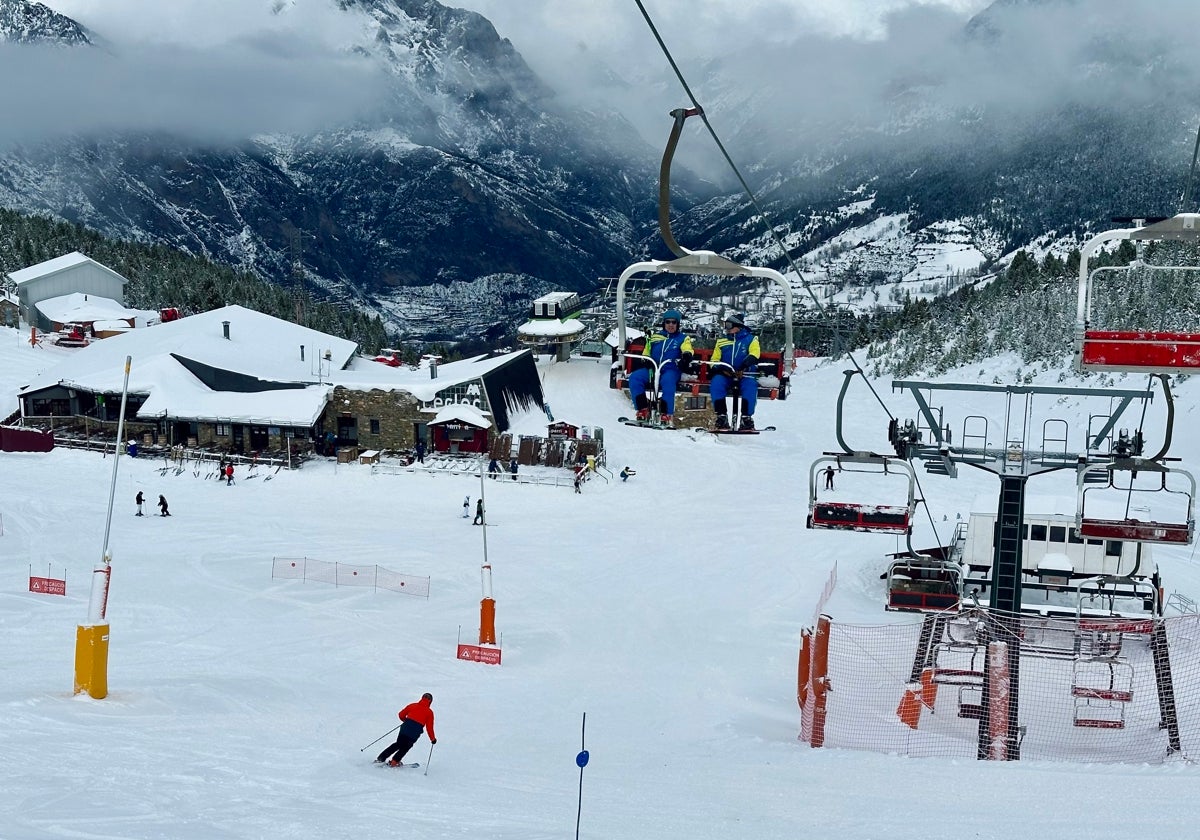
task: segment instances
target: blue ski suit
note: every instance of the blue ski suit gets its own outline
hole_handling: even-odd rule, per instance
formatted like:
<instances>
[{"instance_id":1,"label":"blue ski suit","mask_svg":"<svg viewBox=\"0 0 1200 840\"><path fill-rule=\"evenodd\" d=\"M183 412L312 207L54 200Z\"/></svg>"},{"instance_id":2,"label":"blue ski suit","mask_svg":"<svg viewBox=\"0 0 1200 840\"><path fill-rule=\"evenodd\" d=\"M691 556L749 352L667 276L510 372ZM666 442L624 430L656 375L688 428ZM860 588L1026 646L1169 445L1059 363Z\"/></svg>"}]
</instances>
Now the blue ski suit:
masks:
<instances>
[{"instance_id":1,"label":"blue ski suit","mask_svg":"<svg viewBox=\"0 0 1200 840\"><path fill-rule=\"evenodd\" d=\"M680 365L681 359L689 363L694 352L691 337L677 330L673 335L662 328L648 338L642 355L651 359L659 365L659 394L665 406L665 414L673 416L677 385L682 372ZM639 396L643 396L648 389L654 371L652 367L646 366L633 371L628 380L629 394L636 406Z\"/></svg>"},{"instance_id":2,"label":"blue ski suit","mask_svg":"<svg viewBox=\"0 0 1200 840\"><path fill-rule=\"evenodd\" d=\"M756 407L757 395L757 380L752 376L746 375L754 372L761 353L759 340L747 327L743 327L731 336L718 339L713 350L710 363L723 362L732 366L737 371L740 382L740 395L744 402L744 410L741 416L753 416ZM713 375L710 386L710 397L714 402L726 398L732 378L725 375ZM719 370L729 370L722 366Z\"/></svg>"}]
</instances>

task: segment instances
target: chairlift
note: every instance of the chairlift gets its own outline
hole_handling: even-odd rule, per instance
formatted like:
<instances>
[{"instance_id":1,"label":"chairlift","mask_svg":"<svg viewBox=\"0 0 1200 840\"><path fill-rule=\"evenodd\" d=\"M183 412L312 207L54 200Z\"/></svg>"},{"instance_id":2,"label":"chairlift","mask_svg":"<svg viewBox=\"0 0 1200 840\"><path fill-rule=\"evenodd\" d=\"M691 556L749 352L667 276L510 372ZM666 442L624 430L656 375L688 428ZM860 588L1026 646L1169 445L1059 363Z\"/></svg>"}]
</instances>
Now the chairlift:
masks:
<instances>
[{"instance_id":1,"label":"chairlift","mask_svg":"<svg viewBox=\"0 0 1200 840\"><path fill-rule=\"evenodd\" d=\"M886 580L888 599L885 609L896 611L927 612L957 611L960 606L964 575L962 564L937 556L907 553L895 558L888 568Z\"/></svg>"},{"instance_id":2,"label":"chairlift","mask_svg":"<svg viewBox=\"0 0 1200 840\"><path fill-rule=\"evenodd\" d=\"M1105 243L1120 240L1131 240L1139 243L1164 240L1185 241L1200 241L1200 213L1183 213L1146 225L1107 231L1090 239L1081 250L1075 335L1075 367L1082 372L1107 371L1162 373L1200 369L1200 333L1140 328L1097 329L1092 322L1098 280L1106 273L1129 272L1144 265L1139 261L1130 266L1096 268L1089 272L1089 261ZM1173 271L1200 271L1200 267L1178 266L1155 267Z\"/></svg>"},{"instance_id":3,"label":"chairlift","mask_svg":"<svg viewBox=\"0 0 1200 840\"><path fill-rule=\"evenodd\" d=\"M807 520L807 528L846 530L883 533L910 534L917 502L915 471L906 460L870 453L835 453L816 459L810 468L809 487L810 511ZM867 473L882 477L894 474L907 478L907 498L903 504L856 503L818 499L818 478L826 465L836 467L837 471Z\"/></svg>"},{"instance_id":4,"label":"chairlift","mask_svg":"<svg viewBox=\"0 0 1200 840\"><path fill-rule=\"evenodd\" d=\"M627 284L637 276L669 274L713 276L727 278L750 278L771 282L779 287L783 304L784 344L781 352L763 352L758 369L760 395L772 399L787 399L794 358L792 286L781 273L770 268L742 265L709 250L690 250L679 245L672 232L670 218L670 170L674 152L680 138L685 119L703 113L697 108L671 111L674 123L661 163L658 210L660 234L665 245L676 256L669 260L643 260L628 266L617 279L615 295L618 349L625 354L637 352L637 347L627 344L626 312L625 301ZM681 386L697 394L708 387L707 362L711 351L696 347L695 360L698 370L690 373L681 381ZM611 386L620 388L629 372L628 362L623 362L610 381Z\"/></svg>"},{"instance_id":5,"label":"chairlift","mask_svg":"<svg viewBox=\"0 0 1200 840\"><path fill-rule=\"evenodd\" d=\"M1159 462L1147 459L1130 458L1115 460L1105 465L1081 465L1077 472L1078 502L1076 516L1076 529L1080 537L1110 540L1186 545L1192 542L1195 528L1194 515L1196 484L1194 477L1185 470L1167 467ZM1125 494L1128 500L1136 493L1142 499L1151 494L1166 493L1186 500L1186 514L1182 521L1169 522L1128 517L1122 519L1104 518L1088 514L1088 494L1099 490L1114 490ZM1159 477L1158 487L1135 487L1133 482L1138 472L1152 473ZM1184 481L1188 489L1169 488L1167 484L1169 476L1180 476ZM1117 484L1117 473L1127 473L1130 481L1122 487ZM1095 481L1096 473L1106 473L1106 479L1102 484ZM1092 496L1094 512L1096 496ZM1127 503L1126 512L1132 509Z\"/></svg>"}]
</instances>

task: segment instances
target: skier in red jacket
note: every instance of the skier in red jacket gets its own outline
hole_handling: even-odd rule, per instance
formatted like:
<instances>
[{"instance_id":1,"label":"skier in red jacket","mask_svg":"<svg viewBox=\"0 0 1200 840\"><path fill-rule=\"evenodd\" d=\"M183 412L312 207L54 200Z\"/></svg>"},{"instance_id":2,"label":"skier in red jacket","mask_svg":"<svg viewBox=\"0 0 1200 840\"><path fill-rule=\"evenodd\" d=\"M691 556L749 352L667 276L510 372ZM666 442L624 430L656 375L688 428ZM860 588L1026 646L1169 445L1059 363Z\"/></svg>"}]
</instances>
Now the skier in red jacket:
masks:
<instances>
[{"instance_id":1,"label":"skier in red jacket","mask_svg":"<svg viewBox=\"0 0 1200 840\"><path fill-rule=\"evenodd\" d=\"M387 747L376 759L376 763L386 763L393 767L399 765L407 753L419 738L423 731L427 731L431 744L437 743L434 727L434 714L431 707L433 698L431 693L424 693L419 701L408 704L397 714L402 722L395 743Z\"/></svg>"}]
</instances>

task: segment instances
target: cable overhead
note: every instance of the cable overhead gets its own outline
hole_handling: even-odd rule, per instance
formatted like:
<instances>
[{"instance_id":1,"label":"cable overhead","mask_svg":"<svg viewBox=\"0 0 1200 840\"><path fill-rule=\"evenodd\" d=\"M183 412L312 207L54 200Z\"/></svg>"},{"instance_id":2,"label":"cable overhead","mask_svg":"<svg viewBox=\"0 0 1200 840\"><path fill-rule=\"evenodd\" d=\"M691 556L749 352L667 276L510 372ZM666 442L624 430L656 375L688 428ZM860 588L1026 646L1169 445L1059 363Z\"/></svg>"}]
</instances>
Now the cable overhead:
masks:
<instances>
[{"instance_id":1,"label":"cable overhead","mask_svg":"<svg viewBox=\"0 0 1200 840\"><path fill-rule=\"evenodd\" d=\"M814 292L770 222L769 217L713 127L644 5L642 0L635 0L641 14L695 110L695 115L699 116L748 198L755 212L761 220L771 241L778 247L789 267L793 271L818 312L829 324L834 324L834 320ZM869 389L890 420L895 419L889 409L852 353L847 349L843 354L862 376Z\"/></svg>"}]
</instances>

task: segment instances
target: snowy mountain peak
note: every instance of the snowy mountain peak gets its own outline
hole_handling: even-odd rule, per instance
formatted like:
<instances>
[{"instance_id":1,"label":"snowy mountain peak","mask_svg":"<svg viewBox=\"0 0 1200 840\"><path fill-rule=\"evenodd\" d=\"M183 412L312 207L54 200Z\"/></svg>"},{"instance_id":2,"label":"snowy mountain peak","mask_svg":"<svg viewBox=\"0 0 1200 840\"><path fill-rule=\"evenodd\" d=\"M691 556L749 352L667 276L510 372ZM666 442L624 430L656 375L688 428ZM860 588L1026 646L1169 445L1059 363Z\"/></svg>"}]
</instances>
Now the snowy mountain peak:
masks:
<instances>
[{"instance_id":1,"label":"snowy mountain peak","mask_svg":"<svg viewBox=\"0 0 1200 840\"><path fill-rule=\"evenodd\" d=\"M57 44L65 46L90 45L92 42L86 30L73 20L39 3L26 0L0 0L0 43L35 44Z\"/></svg>"}]
</instances>

